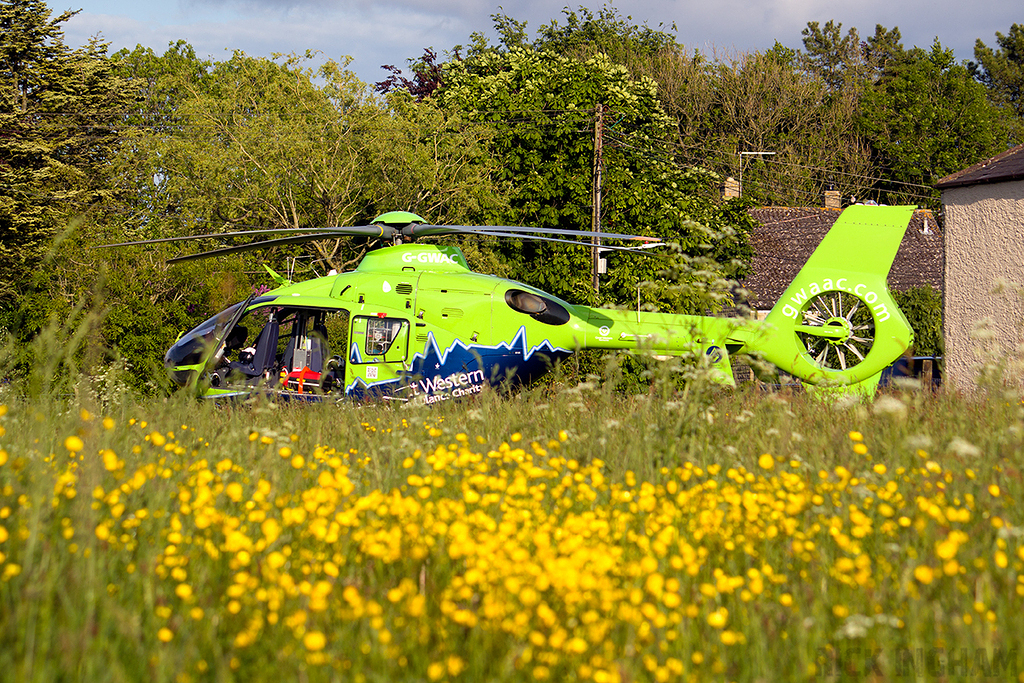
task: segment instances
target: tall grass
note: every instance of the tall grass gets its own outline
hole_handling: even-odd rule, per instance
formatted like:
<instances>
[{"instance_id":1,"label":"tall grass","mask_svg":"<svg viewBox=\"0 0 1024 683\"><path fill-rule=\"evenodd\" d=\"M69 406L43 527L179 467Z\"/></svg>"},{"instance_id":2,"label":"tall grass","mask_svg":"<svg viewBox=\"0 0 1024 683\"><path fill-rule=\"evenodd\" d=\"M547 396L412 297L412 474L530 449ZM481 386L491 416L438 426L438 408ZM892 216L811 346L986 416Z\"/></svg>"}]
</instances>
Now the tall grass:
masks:
<instances>
[{"instance_id":1,"label":"tall grass","mask_svg":"<svg viewBox=\"0 0 1024 683\"><path fill-rule=\"evenodd\" d=\"M31 382L0 393L0 666L9 680L680 680L1008 680L1024 671L1024 560L1020 507L1024 409L999 391L971 399L907 387L866 402L824 403L803 395L721 390L695 383L681 393L657 383L649 395L623 396L603 382L549 386L429 408L364 405L278 406L264 402L217 407L180 394L146 399L126 391L113 368L100 380L75 372L75 345L58 329L42 351L50 358Z\"/></svg>"}]
</instances>

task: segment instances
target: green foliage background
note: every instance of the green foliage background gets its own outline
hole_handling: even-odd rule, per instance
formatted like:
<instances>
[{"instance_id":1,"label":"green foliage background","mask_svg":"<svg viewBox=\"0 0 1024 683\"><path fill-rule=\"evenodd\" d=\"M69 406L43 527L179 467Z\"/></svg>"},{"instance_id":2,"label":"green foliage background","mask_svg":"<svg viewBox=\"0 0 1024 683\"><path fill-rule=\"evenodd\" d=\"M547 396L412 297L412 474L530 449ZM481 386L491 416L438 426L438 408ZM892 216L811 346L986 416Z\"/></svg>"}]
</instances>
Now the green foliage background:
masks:
<instances>
[{"instance_id":1,"label":"green foliage background","mask_svg":"<svg viewBox=\"0 0 1024 683\"><path fill-rule=\"evenodd\" d=\"M942 293L928 285L901 291L893 291L893 297L910 323L915 335L913 353L918 356L942 356L944 351L943 338L943 304Z\"/></svg>"}]
</instances>

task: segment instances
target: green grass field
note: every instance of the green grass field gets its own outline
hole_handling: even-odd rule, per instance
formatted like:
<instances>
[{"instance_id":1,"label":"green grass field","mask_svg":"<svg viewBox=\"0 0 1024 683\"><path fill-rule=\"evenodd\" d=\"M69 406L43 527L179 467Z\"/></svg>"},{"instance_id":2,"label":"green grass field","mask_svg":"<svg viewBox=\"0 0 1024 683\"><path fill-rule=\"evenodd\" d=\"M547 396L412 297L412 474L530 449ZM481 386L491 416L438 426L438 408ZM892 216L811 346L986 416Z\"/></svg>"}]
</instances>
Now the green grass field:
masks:
<instances>
[{"instance_id":1,"label":"green grass field","mask_svg":"<svg viewBox=\"0 0 1024 683\"><path fill-rule=\"evenodd\" d=\"M433 409L362 406L277 407L261 404L220 408L183 398L94 400L0 399L0 670L5 680L649 681L1016 680L1024 670L1024 549L1020 508L1024 411L1016 398L965 399L911 389L885 395L872 404L826 405L801 395L693 390L682 395L626 397L591 385L474 399Z\"/></svg>"}]
</instances>

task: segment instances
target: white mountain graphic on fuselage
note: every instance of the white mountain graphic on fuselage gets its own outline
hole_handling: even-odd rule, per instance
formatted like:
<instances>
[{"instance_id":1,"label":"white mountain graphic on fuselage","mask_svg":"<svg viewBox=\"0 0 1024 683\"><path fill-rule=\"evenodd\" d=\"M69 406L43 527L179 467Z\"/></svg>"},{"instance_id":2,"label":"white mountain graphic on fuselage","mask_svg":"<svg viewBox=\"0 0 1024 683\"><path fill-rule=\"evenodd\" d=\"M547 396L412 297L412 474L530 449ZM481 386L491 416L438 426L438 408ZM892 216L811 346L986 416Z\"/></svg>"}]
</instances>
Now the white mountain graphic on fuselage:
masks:
<instances>
[{"instance_id":1,"label":"white mountain graphic on fuselage","mask_svg":"<svg viewBox=\"0 0 1024 683\"><path fill-rule=\"evenodd\" d=\"M457 339L445 350L440 349L432 332L429 333L424 351L415 353L410 360L410 370L401 372L399 378L367 383L358 378L346 387L346 394L355 398L392 395L408 398L423 397L429 403L436 402L435 397L455 398L479 392L484 384L495 386L504 383L518 384L535 380L552 369L555 363L570 356L573 351L553 346L548 339L533 347L528 346L525 327L520 327L513 340L495 345L467 344ZM361 355L357 345L353 344L349 354L350 361L361 363Z\"/></svg>"}]
</instances>

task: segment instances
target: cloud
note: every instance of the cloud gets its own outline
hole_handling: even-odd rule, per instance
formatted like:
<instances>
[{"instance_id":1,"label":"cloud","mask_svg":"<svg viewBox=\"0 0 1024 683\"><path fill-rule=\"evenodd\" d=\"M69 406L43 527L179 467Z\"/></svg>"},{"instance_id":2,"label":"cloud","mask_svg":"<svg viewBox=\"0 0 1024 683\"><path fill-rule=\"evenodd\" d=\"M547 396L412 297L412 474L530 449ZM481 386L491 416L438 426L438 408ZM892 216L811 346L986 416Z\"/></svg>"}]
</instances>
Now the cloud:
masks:
<instances>
[{"instance_id":1,"label":"cloud","mask_svg":"<svg viewBox=\"0 0 1024 683\"><path fill-rule=\"evenodd\" d=\"M381 64L405 65L408 59L419 57L426 46L443 53L457 44L466 44L474 30L495 38L490 17L499 11L498 5L472 0L391 0L384 2L357 0L184 0L156 3L133 0L84 0L84 11L64 25L68 45L83 45L91 35L100 33L117 49L142 44L161 52L171 41L186 40L201 54L223 59L227 50L240 49L253 56L319 50L329 57L354 56L353 68L366 82L382 79ZM677 26L677 40L691 49L741 52L769 49L777 40L788 47L801 49L801 31L809 21L840 21L845 31L855 26L863 39L874 33L875 24L900 28L905 46L929 47L936 36L961 59L971 59L976 38L994 45L996 31L1005 32L1019 19L1019 0L994 0L974 5L957 0L864 0L839 6L828 0L651 0L637 5L609 4L638 24L647 23L651 28ZM564 24L563 7L579 7L563 0L507 0L501 3L507 15L528 23L528 34L532 39L538 28L554 19ZM595 13L602 6L590 3Z\"/></svg>"}]
</instances>

